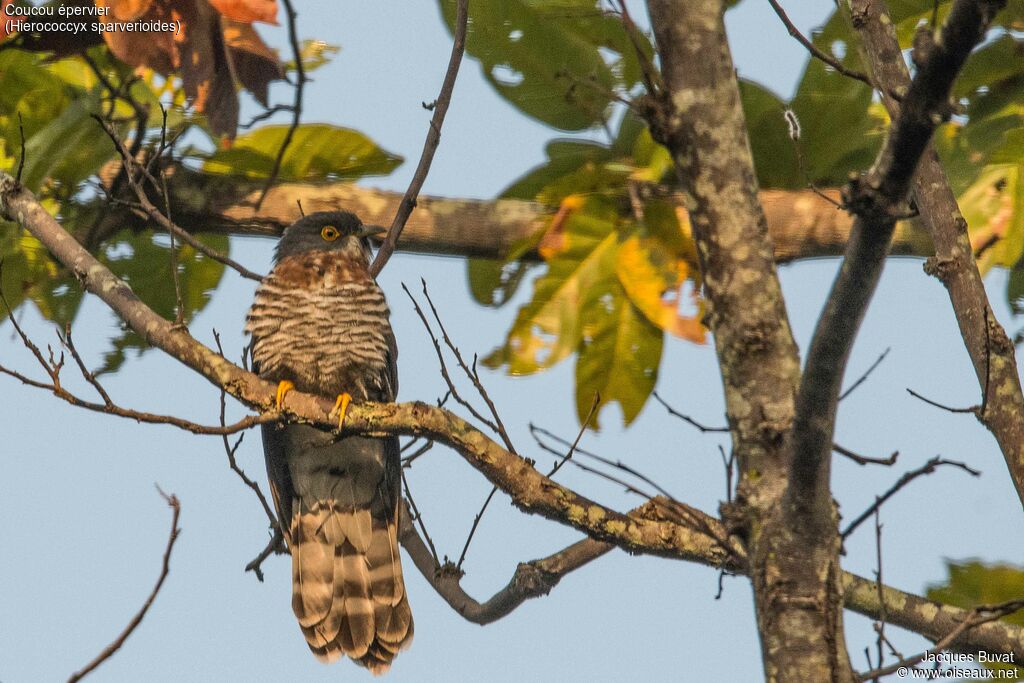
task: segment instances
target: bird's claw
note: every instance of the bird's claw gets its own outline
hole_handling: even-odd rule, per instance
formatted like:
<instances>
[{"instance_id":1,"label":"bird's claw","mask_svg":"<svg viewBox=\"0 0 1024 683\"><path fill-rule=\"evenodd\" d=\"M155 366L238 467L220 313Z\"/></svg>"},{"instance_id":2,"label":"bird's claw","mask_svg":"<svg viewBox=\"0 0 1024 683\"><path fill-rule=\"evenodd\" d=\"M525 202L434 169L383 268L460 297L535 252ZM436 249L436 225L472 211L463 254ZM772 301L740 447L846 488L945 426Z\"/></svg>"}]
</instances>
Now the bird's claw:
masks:
<instances>
[{"instance_id":1,"label":"bird's claw","mask_svg":"<svg viewBox=\"0 0 1024 683\"><path fill-rule=\"evenodd\" d=\"M328 416L339 415L338 424L338 432L342 430L348 407L352 400L351 395L344 391L343 393L339 394L333 409Z\"/></svg>"},{"instance_id":2,"label":"bird's claw","mask_svg":"<svg viewBox=\"0 0 1024 683\"><path fill-rule=\"evenodd\" d=\"M295 388L293 383L287 380L283 380L279 382L276 393L275 403L278 411L282 410L282 404L287 393Z\"/></svg>"}]
</instances>

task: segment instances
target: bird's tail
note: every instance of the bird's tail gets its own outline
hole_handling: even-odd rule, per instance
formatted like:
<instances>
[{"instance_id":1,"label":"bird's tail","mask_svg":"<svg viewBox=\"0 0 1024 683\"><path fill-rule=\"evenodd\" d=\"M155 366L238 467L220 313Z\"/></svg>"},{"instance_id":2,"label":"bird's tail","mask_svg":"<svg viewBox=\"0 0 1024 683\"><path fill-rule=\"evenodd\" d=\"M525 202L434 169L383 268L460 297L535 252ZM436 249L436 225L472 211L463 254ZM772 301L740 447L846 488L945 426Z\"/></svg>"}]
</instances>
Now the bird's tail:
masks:
<instances>
[{"instance_id":1,"label":"bird's tail","mask_svg":"<svg viewBox=\"0 0 1024 683\"><path fill-rule=\"evenodd\" d=\"M317 658L325 662L335 661L343 654L376 674L385 673L398 652L410 644L413 636L413 622L403 580L397 537L397 507L387 506L379 495L368 506L343 508L336 500L317 500L308 505L303 501L295 507L290 526L291 549L293 568L293 608L309 646Z\"/></svg>"}]
</instances>

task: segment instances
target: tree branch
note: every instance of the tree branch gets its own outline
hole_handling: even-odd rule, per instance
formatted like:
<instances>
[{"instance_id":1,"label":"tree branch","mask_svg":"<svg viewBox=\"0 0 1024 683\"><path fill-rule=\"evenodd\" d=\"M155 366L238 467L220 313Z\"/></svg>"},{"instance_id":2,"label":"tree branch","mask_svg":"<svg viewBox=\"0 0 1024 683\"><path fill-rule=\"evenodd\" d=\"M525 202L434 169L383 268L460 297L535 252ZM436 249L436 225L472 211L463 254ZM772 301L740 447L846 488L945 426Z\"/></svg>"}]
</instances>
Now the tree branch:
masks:
<instances>
[{"instance_id":1,"label":"tree branch","mask_svg":"<svg viewBox=\"0 0 1024 683\"><path fill-rule=\"evenodd\" d=\"M157 487L158 491L172 509L172 518L171 529L163 557L161 571L154 587L139 611L131 620L121 634L94 659L82 669L74 674L69 678L68 683L76 683L95 669L117 652L127 639L141 623L160 590L169 572L169 564L174 545L181 531L178 525L180 514L180 502L174 494L167 495Z\"/></svg>"},{"instance_id":2,"label":"tree branch","mask_svg":"<svg viewBox=\"0 0 1024 683\"><path fill-rule=\"evenodd\" d=\"M369 270L372 277L376 277L387 263L397 246L398 240L417 202L417 198L429 171L436 150L440 142L441 130L449 106L465 47L469 0L457 0L457 14L455 22L455 33L450 57L444 80L438 97L432 105L433 113L424 147L415 173L404 195L386 236Z\"/></svg>"},{"instance_id":3,"label":"tree branch","mask_svg":"<svg viewBox=\"0 0 1024 683\"><path fill-rule=\"evenodd\" d=\"M277 236L294 221L297 201L308 211L345 210L358 214L367 224L389 224L399 208L403 194L363 187L347 182L321 183L283 183L273 186L258 213L253 207L261 187L253 182L236 178L204 175L180 166L166 169L177 224L192 233L206 232L252 236ZM543 228L551 210L539 203L513 199L481 200L420 196L403 232L399 250L412 252L502 259L514 244ZM763 190L758 194L766 216L776 262L787 262L803 258L842 255L853 222L849 215L807 190ZM933 252L930 238L918 224L907 221L897 225L892 254L927 256ZM104 232L110 232L106 222L122 227L139 219L130 212L114 209L104 214ZM827 189L824 194L838 200L839 190ZM527 258L539 259L534 252Z\"/></svg>"},{"instance_id":4,"label":"tree branch","mask_svg":"<svg viewBox=\"0 0 1024 683\"><path fill-rule=\"evenodd\" d=\"M713 536L682 527L677 521L642 519L610 511L541 476L526 459L516 457L453 414L423 403L400 404L352 404L347 415L346 428L358 433L374 435L397 434L424 436L452 447L513 498L514 503L524 511L541 514L590 534L594 542L579 546L572 552L572 565L581 566L590 555L603 554L605 541L633 552L645 552L690 560L716 567L743 550L734 543L727 552ZM68 235L31 195L8 175L0 172L0 215L15 220L42 242L61 263L77 274L84 288L95 294L144 338L247 405L268 411L273 405L277 387L236 366L151 311L131 290ZM886 587L885 600L890 622L937 639L948 630L949 620L960 618L964 612ZM1024 629L1006 623L992 623L971 631L952 646L1015 653L1024 661ZM333 429L333 401L293 391L286 395L285 408L293 418ZM844 573L848 608L870 616L879 613L878 590L870 580ZM700 522L722 536L728 533L721 522L705 515ZM559 571L558 566L545 565L549 571ZM273 540L264 557L274 550Z\"/></svg>"},{"instance_id":5,"label":"tree branch","mask_svg":"<svg viewBox=\"0 0 1024 683\"><path fill-rule=\"evenodd\" d=\"M956 0L938 41L920 65L875 162L865 178L852 182L846 199L856 218L845 258L812 339L799 392L794 427L793 457L787 510L804 523L817 526L833 505L828 484L837 402L848 356L881 272L898 212L911 186L913 174L935 128L950 115L949 94L956 77L976 43L982 39L988 24L1006 0ZM898 52L893 58L902 59Z\"/></svg>"},{"instance_id":6,"label":"tree branch","mask_svg":"<svg viewBox=\"0 0 1024 683\"><path fill-rule=\"evenodd\" d=\"M1000 446L1019 497L1024 504L1024 402L1013 343L992 313L967 232L967 226L934 148L930 146L925 151L914 184L914 198L923 223L934 241L935 253L925 264L925 271L939 279L947 289L963 340L971 358L982 392L983 412L978 417L994 435ZM852 23L859 34L866 49L865 58L883 91L883 101L894 119L899 115L900 103L884 94L907 86L910 81L907 65L901 55L898 41L892 32L886 4L881 0L870 2L859 1L851 3Z\"/></svg>"}]
</instances>

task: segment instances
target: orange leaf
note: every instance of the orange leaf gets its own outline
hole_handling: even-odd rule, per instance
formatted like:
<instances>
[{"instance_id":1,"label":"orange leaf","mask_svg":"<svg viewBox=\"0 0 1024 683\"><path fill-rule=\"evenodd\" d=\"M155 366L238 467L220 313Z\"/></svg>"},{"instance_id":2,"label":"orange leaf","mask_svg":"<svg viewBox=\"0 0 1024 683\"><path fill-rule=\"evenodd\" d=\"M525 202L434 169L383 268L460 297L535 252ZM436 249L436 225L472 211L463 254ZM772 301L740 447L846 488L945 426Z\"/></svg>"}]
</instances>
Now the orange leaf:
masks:
<instances>
[{"instance_id":1,"label":"orange leaf","mask_svg":"<svg viewBox=\"0 0 1024 683\"><path fill-rule=\"evenodd\" d=\"M250 23L257 21L277 25L277 0L209 0L210 4L221 14L228 19L244 23Z\"/></svg>"}]
</instances>

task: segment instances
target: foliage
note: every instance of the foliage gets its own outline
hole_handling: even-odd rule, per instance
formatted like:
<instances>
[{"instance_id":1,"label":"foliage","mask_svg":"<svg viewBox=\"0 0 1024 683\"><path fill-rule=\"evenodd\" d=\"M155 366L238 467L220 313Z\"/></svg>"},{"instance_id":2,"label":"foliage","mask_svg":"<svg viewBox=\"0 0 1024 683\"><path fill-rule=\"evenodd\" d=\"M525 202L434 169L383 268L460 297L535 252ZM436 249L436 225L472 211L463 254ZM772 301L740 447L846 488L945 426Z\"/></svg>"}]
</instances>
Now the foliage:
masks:
<instances>
[{"instance_id":1,"label":"foliage","mask_svg":"<svg viewBox=\"0 0 1024 683\"><path fill-rule=\"evenodd\" d=\"M654 386L666 333L698 343L705 339L695 252L667 153L652 140L639 118L621 104L641 96L653 53L649 37L626 28L622 17L599 0L480 0L472 3L467 49L495 90L522 113L563 131L583 132L585 138L551 140L546 162L515 181L503 195L544 203L551 211L545 226L495 261L471 260L468 268L471 294L483 305L505 306L532 271L536 276L504 342L487 357L488 364L516 374L539 372L571 356L576 356L576 400L581 420L598 392L604 403L619 402L627 424L640 412ZM0 168L15 169L20 155L19 112L26 140L24 180L88 242L97 221L95 178L116 159L112 145L97 130L90 114L101 113L130 141L141 125L143 149L152 149L159 136L160 104L167 105L170 133L191 132L178 157L208 172L260 180L269 176L288 129L268 124L234 138L240 87L267 105L268 84L296 67L280 63L252 26L253 21L275 22L279 8L273 0L218 0L211 15L193 0L104 0L119 18L156 16L170 7L179 12L187 28L182 44L155 43L138 52L138 36L86 34L73 40L27 35L8 37L0 54ZM992 36L973 56L955 87L963 112L940 130L935 143L958 195L983 269L1015 267L1024 257L1024 39L1024 2L1013 0L998 19ZM741 90L759 181L764 188L836 186L871 163L889 118L866 84L843 76L821 62L810 58L794 95L789 101L759 84L743 80ZM306 124L296 130L280 166L279 180L310 181L357 178L389 173L402 161L357 131L326 124ZM5 289L16 304L30 299L48 318L70 320L81 297L27 236L5 234L0 246L6 259ZM864 71L857 37L838 10L812 37L816 44L851 68ZM909 47L918 24L933 20L931 0L897 0L890 3L901 44ZM183 252L184 279L197 278L188 313L200 310L221 272ZM150 239L142 234L106 242L148 260L154 273L167 261ZM327 62L339 49L322 41L306 40L299 55L307 72ZM138 272L134 285L143 297L169 312L169 290ZM1024 277L1014 271L1006 295L1015 311L1024 306ZM200 58L193 66L171 67L186 41ZM782 115L789 108L801 123L795 142ZM455 1L438 0L443 18L452 25ZM202 65L230 65L230 84ZM949 1L938 3L938 21L948 12Z\"/></svg>"},{"instance_id":2,"label":"foliage","mask_svg":"<svg viewBox=\"0 0 1024 683\"><path fill-rule=\"evenodd\" d=\"M108 186L118 170L116 149L92 117L97 114L108 120L125 141L151 154L161 138L162 107L167 108L167 139L188 131L189 147L176 151L176 160L199 165L208 172L266 179L286 133L285 126L268 125L243 134L232 142L215 123L225 112L213 111L213 101L197 101L186 82L208 88L184 71L164 70L156 53L143 52L128 65L117 58L117 38L88 36L76 43L17 33L4 43L0 55L0 169L13 173L19 164L23 133L26 156L21 180L83 241L95 245L97 257L132 285L134 291L163 316L175 317L175 297L167 237L148 231L125 231L99 238L106 201L96 190L97 178L103 176ZM319 181L390 173L402 160L383 150L359 132L331 125L302 125L297 128L277 176L282 180ZM14 310L30 300L43 316L60 324L73 321L83 297L73 277L57 265L35 239L9 224L0 229L3 292ZM282 71L275 54L264 45L247 21L273 21L277 11L274 0L221 0L213 5L225 16L219 24L236 76L258 99L266 100L267 78ZM178 260L185 320L202 310L224 273L224 266L184 245L178 245ZM147 346L140 337L124 330L112 339L101 371L115 371L131 349L141 352ZM114 15L158 12L167 2L177 7L192 6L193 0L157 0L132 3L107 1ZM317 41L307 41L300 55L307 70L320 66L338 52L336 47ZM202 241L225 254L231 249L227 236L205 235ZM233 84L230 99L217 105L231 111L238 108ZM197 31L210 17L185 14ZM213 64L214 56L200 57Z\"/></svg>"},{"instance_id":3,"label":"foliage","mask_svg":"<svg viewBox=\"0 0 1024 683\"><path fill-rule=\"evenodd\" d=\"M926 595L929 599L967 609L980 605L992 605L1019 599L1024 595L1024 568L999 563L990 565L975 561L961 563L949 562L947 566L949 576L944 584L928 587ZM1021 680L1024 676L1024 668L1008 664L984 662L985 666L994 669L1014 671L1017 677L1011 680ZM1007 622L1024 627L1024 612L1018 612L1003 618Z\"/></svg>"},{"instance_id":4,"label":"foliage","mask_svg":"<svg viewBox=\"0 0 1024 683\"><path fill-rule=\"evenodd\" d=\"M621 116L620 132L607 144L584 140L555 140L547 146L548 163L529 172L505 191L505 196L537 201L552 207L549 225L497 262L472 261L468 271L472 295L484 305L501 305L511 300L531 261L539 255L548 267L535 282L531 299L522 306L504 345L487 359L514 374L539 371L577 351L577 406L589 406L595 386L588 364L598 356L589 347L584 329L611 330L624 311L639 310L654 328L641 335L642 370L633 372L635 385L624 391L615 383L601 397L621 402L627 423L640 411L650 392L648 374L656 368L662 345L652 343L657 329L699 342L700 299L681 296L681 284L697 295L695 259L686 220L672 212L674 184L667 153L652 141L633 114L614 107L616 99L636 96L640 61L628 42L606 40L598 28L616 17L583 0L513 8L497 0L470 5L476 39L466 46L487 74L497 68L513 69L522 76L516 86L491 80L498 92L524 113L567 131L603 124L612 116ZM1018 32L1024 22L1024 2L1012 2L996 21L995 35L970 60L955 89L964 112L940 130L935 142L960 201L982 269L1015 267L1024 255L1024 103L1024 40ZM889 118L867 84L844 76L817 59L809 59L794 96L788 101L755 82L741 81L741 95L761 188L831 187L844 184L852 173L867 170L878 150ZM853 70L868 71L860 59L859 39L839 9L813 37L815 44ZM917 25L932 20L932 0L898 0L890 5L902 45L910 47ZM531 49L537 43L552 51L550 32L557 30L576 41L555 57ZM621 364L630 359L632 346L602 345L600 359L615 369L614 348L622 352ZM1021 301L1021 277L1014 273L1007 295L1014 307ZM795 114L801 128L795 141L783 116L788 108ZM602 87L588 89L588 98L576 99L587 74ZM450 23L452 2L440 2ZM679 315L680 302L697 313ZM940 22L950 3L938 4ZM649 55L650 44L644 37L640 50ZM600 35L604 41L579 37ZM555 78L566 71L574 78Z\"/></svg>"},{"instance_id":5,"label":"foliage","mask_svg":"<svg viewBox=\"0 0 1024 683\"><path fill-rule=\"evenodd\" d=\"M297 129L281 161L278 178L283 181L356 179L364 176L388 174L401 163L402 159L381 149L370 139L358 131L324 124L306 124ZM288 130L286 125L266 126L239 137L230 148L217 151L204 162L202 171L212 174L223 174L262 179L269 177Z\"/></svg>"}]
</instances>

